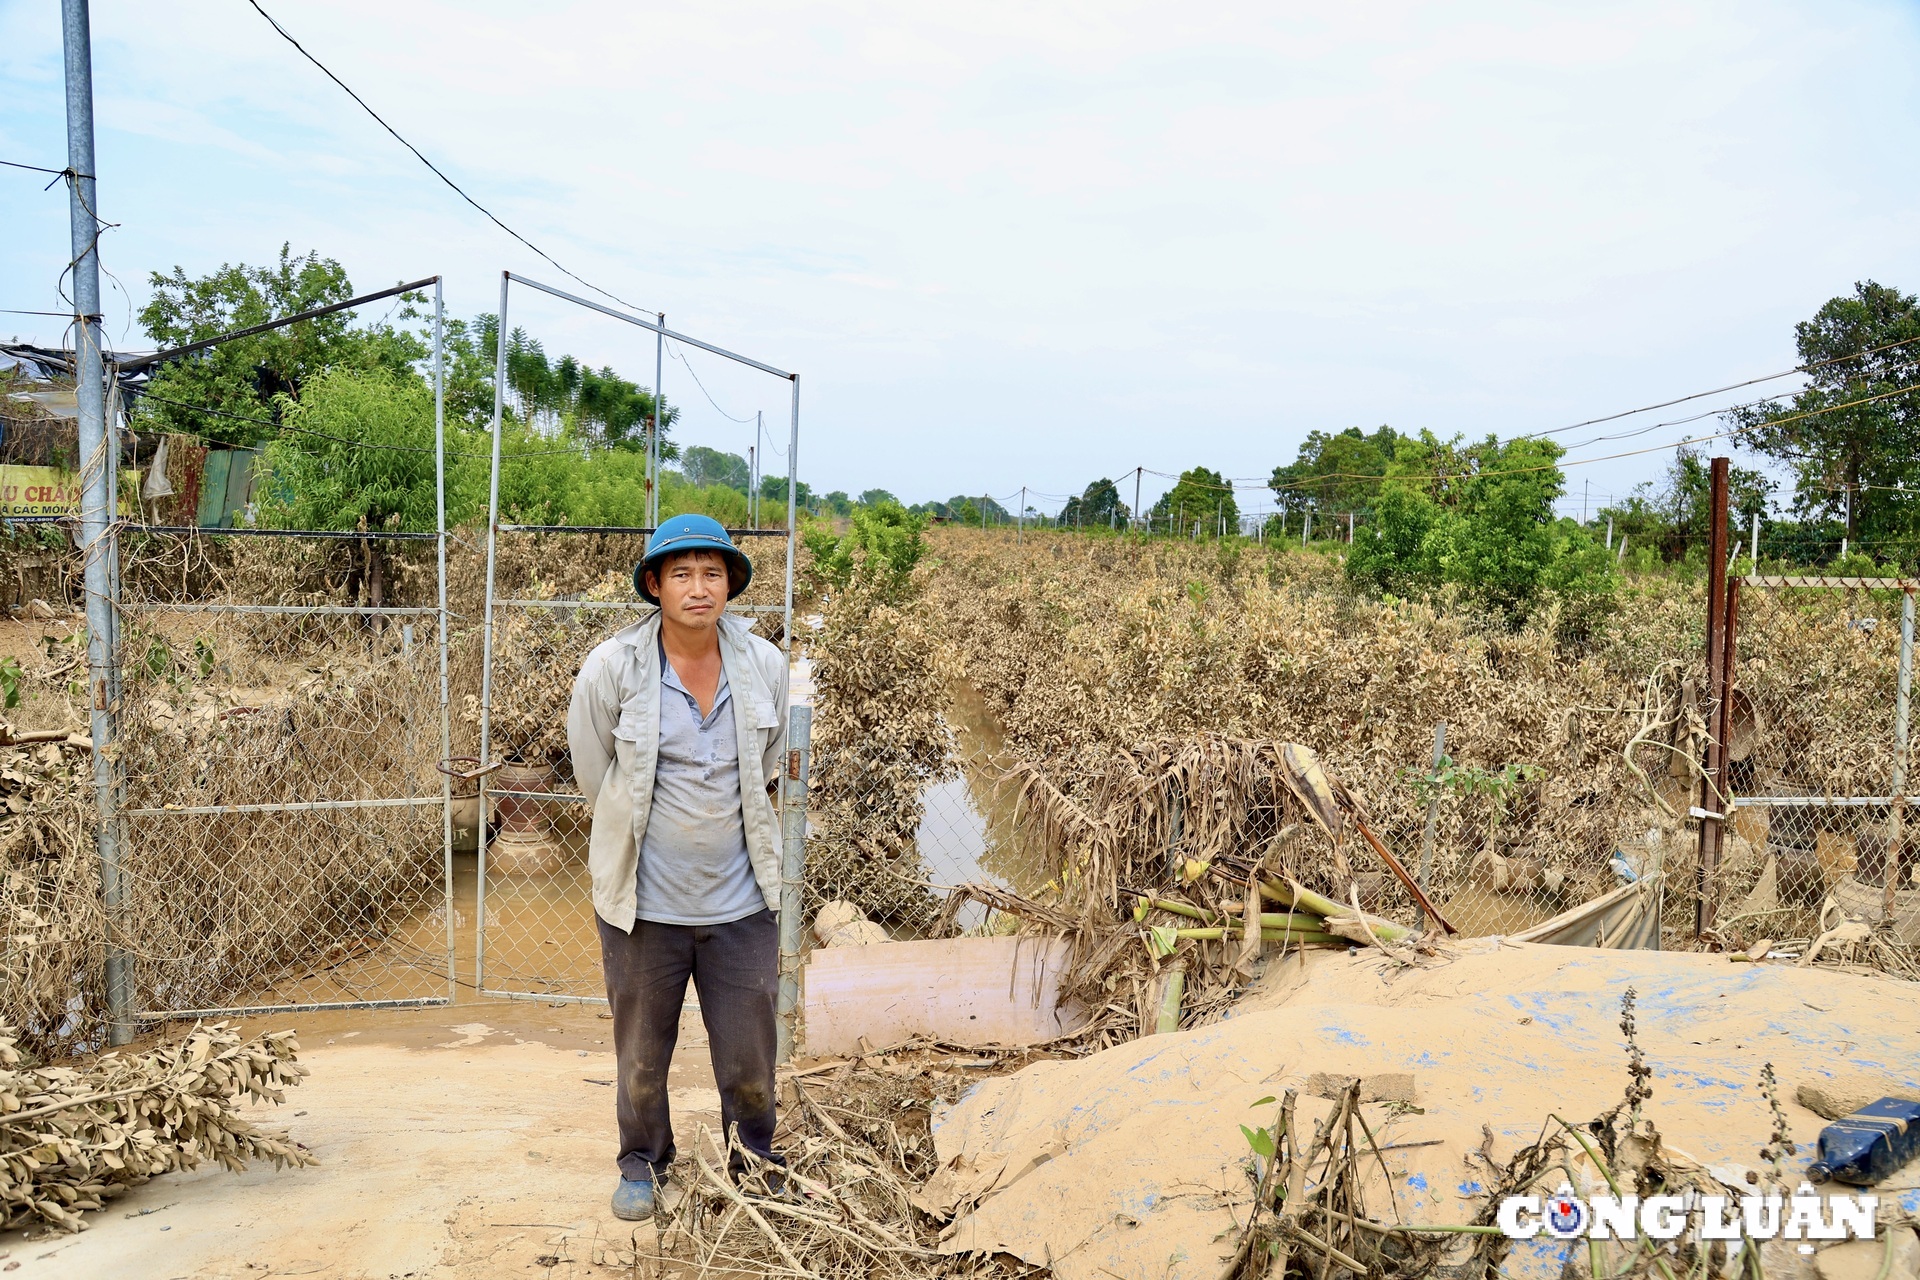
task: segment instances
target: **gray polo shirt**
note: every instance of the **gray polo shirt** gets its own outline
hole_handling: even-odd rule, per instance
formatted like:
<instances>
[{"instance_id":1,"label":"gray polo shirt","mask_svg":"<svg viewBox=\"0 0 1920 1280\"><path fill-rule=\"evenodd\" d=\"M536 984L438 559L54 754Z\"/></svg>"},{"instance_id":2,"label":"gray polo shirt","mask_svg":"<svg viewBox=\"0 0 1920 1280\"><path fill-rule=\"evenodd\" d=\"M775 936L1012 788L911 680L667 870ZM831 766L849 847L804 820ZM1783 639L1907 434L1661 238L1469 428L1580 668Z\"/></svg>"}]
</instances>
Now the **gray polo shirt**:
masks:
<instances>
[{"instance_id":1,"label":"gray polo shirt","mask_svg":"<svg viewBox=\"0 0 1920 1280\"><path fill-rule=\"evenodd\" d=\"M703 718L696 699L687 691L661 647L660 656L659 744L651 807L638 857L636 919L675 925L713 925L738 921L767 909L749 859L743 820L737 737L729 684L723 667L711 711Z\"/></svg>"}]
</instances>

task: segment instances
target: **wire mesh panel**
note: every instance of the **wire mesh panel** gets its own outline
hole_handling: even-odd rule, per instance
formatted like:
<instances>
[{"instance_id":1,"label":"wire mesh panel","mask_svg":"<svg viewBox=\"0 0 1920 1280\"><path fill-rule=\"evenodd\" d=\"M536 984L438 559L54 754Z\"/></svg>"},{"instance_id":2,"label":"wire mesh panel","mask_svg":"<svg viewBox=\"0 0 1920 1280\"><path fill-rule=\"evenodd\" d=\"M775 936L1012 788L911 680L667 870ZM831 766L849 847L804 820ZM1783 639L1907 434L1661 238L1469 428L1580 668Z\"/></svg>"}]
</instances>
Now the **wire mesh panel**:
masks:
<instances>
[{"instance_id":1,"label":"wire mesh panel","mask_svg":"<svg viewBox=\"0 0 1920 1280\"><path fill-rule=\"evenodd\" d=\"M441 693L441 624L437 605L354 604L337 571L356 565L401 580L431 575L431 543L186 537L130 538L119 613L120 805L126 899L121 930L132 959L136 1010L149 1015L307 1005L438 1002L450 998L451 966L444 779L438 771L447 720Z\"/></svg>"},{"instance_id":2,"label":"wire mesh panel","mask_svg":"<svg viewBox=\"0 0 1920 1280\"><path fill-rule=\"evenodd\" d=\"M1884 918L1890 880L1896 928L1908 945L1920 944L1920 885L1915 879L1916 847L1906 828L1910 815L1920 816L1911 806L1899 814L1890 798L1881 797L1741 796L1731 821L1716 879L1719 932L1746 942L1767 937L1778 941L1811 939L1823 931L1822 916L1829 899L1847 915L1872 922Z\"/></svg>"},{"instance_id":3,"label":"wire mesh panel","mask_svg":"<svg viewBox=\"0 0 1920 1280\"><path fill-rule=\"evenodd\" d=\"M606 639L656 612L636 595L632 574L645 549L645 531L523 531L507 528L497 538L489 668L461 714L461 737L498 769L484 777L487 832L473 831L473 858L455 856L456 893L476 893L476 984L483 994L558 1000L605 999L587 858L590 814L571 766L565 723L574 680L587 656ZM778 643L783 634L786 543L784 531L735 531L756 568L753 583L727 610L753 619L756 632Z\"/></svg>"}]
</instances>

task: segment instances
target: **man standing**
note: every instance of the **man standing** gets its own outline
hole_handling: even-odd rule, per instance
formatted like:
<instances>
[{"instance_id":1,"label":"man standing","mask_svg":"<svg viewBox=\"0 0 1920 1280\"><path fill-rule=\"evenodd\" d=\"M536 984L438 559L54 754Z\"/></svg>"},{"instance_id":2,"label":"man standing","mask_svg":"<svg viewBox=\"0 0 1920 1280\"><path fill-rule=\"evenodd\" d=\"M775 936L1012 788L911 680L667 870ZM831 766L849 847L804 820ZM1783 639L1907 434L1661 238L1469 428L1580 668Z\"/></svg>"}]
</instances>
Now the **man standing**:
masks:
<instances>
[{"instance_id":1,"label":"man standing","mask_svg":"<svg viewBox=\"0 0 1920 1280\"><path fill-rule=\"evenodd\" d=\"M722 1129L750 1153L778 1164L772 1151L780 861L773 793L779 777L789 674L782 652L724 609L752 579L752 565L718 522L702 515L670 517L654 533L635 572L636 590L660 611L616 633L591 653L576 678L567 721L574 775L592 809L589 867L616 1045L620 1180L611 1203L622 1220L646 1220L675 1153L666 1086L688 978L694 981L722 1104ZM746 1158L734 1151L729 1165L737 1174Z\"/></svg>"}]
</instances>

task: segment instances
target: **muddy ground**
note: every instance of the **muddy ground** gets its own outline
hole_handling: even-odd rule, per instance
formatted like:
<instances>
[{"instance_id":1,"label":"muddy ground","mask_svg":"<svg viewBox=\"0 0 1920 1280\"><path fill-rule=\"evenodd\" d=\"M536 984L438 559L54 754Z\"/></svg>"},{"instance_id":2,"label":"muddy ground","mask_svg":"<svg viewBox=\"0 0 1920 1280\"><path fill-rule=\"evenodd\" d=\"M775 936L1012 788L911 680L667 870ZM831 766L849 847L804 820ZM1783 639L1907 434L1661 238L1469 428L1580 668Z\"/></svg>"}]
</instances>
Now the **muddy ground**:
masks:
<instances>
[{"instance_id":1,"label":"muddy ground","mask_svg":"<svg viewBox=\"0 0 1920 1280\"><path fill-rule=\"evenodd\" d=\"M294 1025L312 1075L280 1106L254 1109L257 1124L289 1130L321 1163L305 1170L255 1168L237 1176L215 1168L157 1179L89 1216L90 1229L77 1235L0 1232L0 1272L10 1280L98 1280L109 1277L251 1280L264 1276L309 1276L325 1280L439 1280L526 1275L557 1280L626 1272L592 1260L610 1246L630 1250L652 1236L612 1217L607 1205L616 1175L611 1023L592 1006L491 1001L435 1009L281 1017L247 1024L252 1031ZM670 1079L679 1144L686 1151L700 1125L718 1128L718 1104L699 1013L688 1009Z\"/></svg>"}]
</instances>

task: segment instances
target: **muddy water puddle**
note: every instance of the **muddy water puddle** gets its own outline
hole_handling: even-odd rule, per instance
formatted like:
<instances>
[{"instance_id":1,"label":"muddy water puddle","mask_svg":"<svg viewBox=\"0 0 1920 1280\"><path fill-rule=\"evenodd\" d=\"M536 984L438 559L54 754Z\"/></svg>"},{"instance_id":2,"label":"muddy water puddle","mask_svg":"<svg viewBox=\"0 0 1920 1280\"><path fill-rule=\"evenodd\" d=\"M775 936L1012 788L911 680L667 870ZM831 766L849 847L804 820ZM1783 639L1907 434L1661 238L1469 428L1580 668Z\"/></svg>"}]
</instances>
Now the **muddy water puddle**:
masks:
<instances>
[{"instance_id":1,"label":"muddy water puddle","mask_svg":"<svg viewBox=\"0 0 1920 1280\"><path fill-rule=\"evenodd\" d=\"M943 887L969 882L989 882L1027 895L1039 891L1055 874L1052 856L1024 823L1014 794L999 781L1015 758L1007 747L1003 730L977 690L964 682L953 685L947 716L955 731L959 773L922 791L923 816L916 834L919 851L932 883ZM970 903L958 917L963 929L983 922L986 909Z\"/></svg>"},{"instance_id":2,"label":"muddy water puddle","mask_svg":"<svg viewBox=\"0 0 1920 1280\"><path fill-rule=\"evenodd\" d=\"M524 872L488 868L485 898L486 928L477 931L477 854L454 854L451 901L436 892L391 933L322 959L304 972L284 977L251 1002L261 1004L307 1004L418 1000L451 996L455 1004L476 1002L497 994L601 997L603 990L584 833L561 823L550 870Z\"/></svg>"}]
</instances>

